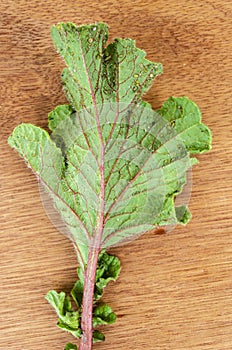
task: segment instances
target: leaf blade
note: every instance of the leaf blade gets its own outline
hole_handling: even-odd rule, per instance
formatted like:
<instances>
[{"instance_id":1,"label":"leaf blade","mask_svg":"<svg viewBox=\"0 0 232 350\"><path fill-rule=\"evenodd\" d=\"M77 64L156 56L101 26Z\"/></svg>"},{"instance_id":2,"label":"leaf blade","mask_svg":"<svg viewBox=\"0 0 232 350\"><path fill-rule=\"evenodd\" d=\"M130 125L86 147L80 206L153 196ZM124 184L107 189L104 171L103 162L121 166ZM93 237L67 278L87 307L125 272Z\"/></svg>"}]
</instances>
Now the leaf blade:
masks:
<instances>
[{"instance_id":1,"label":"leaf blade","mask_svg":"<svg viewBox=\"0 0 232 350\"><path fill-rule=\"evenodd\" d=\"M181 218L181 209L175 208L174 199L186 183L186 172L195 162L194 158L190 158L190 154L201 153L211 148L211 132L201 121L201 114L197 106L185 97L171 98L156 112L152 111L151 106L141 100L142 95L149 89L155 77L161 73L162 65L146 60L144 52L136 47L132 39L117 39L105 48L108 35L108 27L102 23L94 25L78 27L71 23L61 23L52 27L52 37L56 48L63 57L67 65L63 75L64 86L68 93L71 104L57 107L49 116L49 126L53 131L52 140L46 132L33 126L22 126L14 132L9 141L10 145L17 149L48 187L55 204L68 228L77 250L82 258L82 268L84 268L87 258L89 246L95 240L101 209L101 199L104 194L104 220L100 226L101 236L98 240L99 249L121 243L133 236L152 229L161 224L178 223L186 223L190 216L186 210ZM35 131L39 135L34 144L27 137ZM54 154L57 159L51 163ZM44 163L49 168L44 170ZM104 179L103 175L102 166L104 166ZM30 153L30 148L35 154Z\"/></svg>"}]
</instances>

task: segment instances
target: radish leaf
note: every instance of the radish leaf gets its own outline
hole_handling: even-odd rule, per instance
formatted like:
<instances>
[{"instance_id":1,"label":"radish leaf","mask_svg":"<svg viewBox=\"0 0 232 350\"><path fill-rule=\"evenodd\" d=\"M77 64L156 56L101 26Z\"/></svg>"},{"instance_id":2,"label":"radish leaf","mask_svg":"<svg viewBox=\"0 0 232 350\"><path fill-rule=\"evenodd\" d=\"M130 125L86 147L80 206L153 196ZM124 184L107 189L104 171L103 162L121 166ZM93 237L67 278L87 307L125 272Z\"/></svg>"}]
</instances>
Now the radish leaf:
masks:
<instances>
[{"instance_id":1,"label":"radish leaf","mask_svg":"<svg viewBox=\"0 0 232 350\"><path fill-rule=\"evenodd\" d=\"M117 279L120 269L120 263L118 259L107 254L105 250L113 246L125 243L141 234L161 226L185 224L190 220L191 215L186 204L180 205L175 203L177 195L181 193L187 181L186 174L191 167L199 161L191 155L208 151L211 147L211 133L208 127L201 122L201 113L196 104L186 97L170 97L159 110L154 111L148 103L142 101L142 96L151 86L153 81L162 71L162 64L151 62L145 58L145 52L137 48L133 39L116 39L107 46L108 26L102 23L77 27L74 23L60 23L52 27L51 34L56 49L63 58L67 66L62 73L62 82L69 104L59 106L49 113L48 124L51 133L30 124L22 124L16 127L9 139L9 145L16 149L36 175L50 196L68 230L68 235L75 247L79 263L78 278L70 294L76 305L73 309L70 297L62 292L50 291L46 298L58 314L58 326L77 337L81 337L80 350L92 349L92 343L104 340L104 335L94 327L115 322L116 316L108 305L98 303L106 286L110 281ZM68 343L65 350L77 349L76 345Z\"/></svg>"}]
</instances>

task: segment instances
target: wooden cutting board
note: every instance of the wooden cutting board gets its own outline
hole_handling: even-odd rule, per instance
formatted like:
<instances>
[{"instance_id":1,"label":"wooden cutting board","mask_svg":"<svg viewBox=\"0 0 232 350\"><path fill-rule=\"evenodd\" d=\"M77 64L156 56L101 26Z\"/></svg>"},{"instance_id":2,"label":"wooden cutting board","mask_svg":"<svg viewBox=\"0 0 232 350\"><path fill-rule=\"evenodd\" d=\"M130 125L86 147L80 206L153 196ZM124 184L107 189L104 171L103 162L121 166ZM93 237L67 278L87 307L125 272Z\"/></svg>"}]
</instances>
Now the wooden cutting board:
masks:
<instances>
[{"instance_id":1,"label":"wooden cutting board","mask_svg":"<svg viewBox=\"0 0 232 350\"><path fill-rule=\"evenodd\" d=\"M3 0L0 6L0 46L1 170L0 269L1 277L0 300L0 350L20 350L63 349L65 343L72 340L72 336L56 328L56 316L43 297L49 289L69 291L76 278L76 259L71 243L55 229L47 217L40 199L37 181L20 158L7 146L7 138L15 126L22 122L29 122L45 128L47 124L47 115L56 105L67 102L61 88L60 75L63 63L54 50L49 33L51 24L61 21L73 21L79 24L105 20L110 26L110 40L114 37L131 37L136 39L138 46L146 50L149 59L162 62L164 66L164 74L158 78L146 97L155 109L170 95L187 95L201 107L204 122L213 130L213 149L210 153L199 156L200 164L193 169L193 185L190 206L193 216L191 223L185 227L178 227L169 234L156 235L151 233L143 236L124 247L116 248L111 251L121 259L122 269L120 279L106 290L104 298L118 315L117 323L104 329L106 337L105 343L96 345L94 349L129 350L232 350L232 340L232 162L232 95L232 41L232 3L226 0L206 1L143 1L139 0L97 1L70 1Z\"/></svg>"}]
</instances>

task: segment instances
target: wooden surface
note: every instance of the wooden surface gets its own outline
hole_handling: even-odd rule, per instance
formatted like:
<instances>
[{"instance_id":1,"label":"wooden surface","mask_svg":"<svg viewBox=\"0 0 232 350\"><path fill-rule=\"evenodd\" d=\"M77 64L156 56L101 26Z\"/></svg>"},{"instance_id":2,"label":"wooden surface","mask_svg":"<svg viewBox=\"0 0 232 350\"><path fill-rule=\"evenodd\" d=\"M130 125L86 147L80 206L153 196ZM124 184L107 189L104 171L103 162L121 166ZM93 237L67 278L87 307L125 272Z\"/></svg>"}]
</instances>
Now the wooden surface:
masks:
<instances>
[{"instance_id":1,"label":"wooden surface","mask_svg":"<svg viewBox=\"0 0 232 350\"><path fill-rule=\"evenodd\" d=\"M162 62L164 66L164 74L158 78L146 98L156 108L170 95L187 95L200 105L203 115L203 120L213 130L213 152L199 156L201 163L193 169L193 187L190 205L193 216L191 223L185 228L179 227L167 235L147 234L127 246L111 250L121 258L122 270L119 281L105 292L104 300L109 302L118 316L117 324L105 328L106 342L95 346L95 349L162 350L232 350L232 344L232 180L232 121L231 117L232 105L232 57L232 6L231 1L153 1L130 0L108 1L74 1L68 0L50 1L2 0L0 7L0 45L1 175L0 271L1 275L0 300L0 350L19 350L62 349L65 343L73 338L56 327L56 316L43 297L47 291L53 289L69 291L76 277L76 260L72 245L52 225L44 212L38 192L38 186L35 178L15 152L7 146L7 137L17 124L27 121L46 128L48 112L57 105L66 101L61 88L60 75L63 63L54 50L49 33L50 25L60 21L73 21L79 24L105 20L111 27L111 39L116 36L136 38L138 46L146 50L149 59Z\"/></svg>"}]
</instances>

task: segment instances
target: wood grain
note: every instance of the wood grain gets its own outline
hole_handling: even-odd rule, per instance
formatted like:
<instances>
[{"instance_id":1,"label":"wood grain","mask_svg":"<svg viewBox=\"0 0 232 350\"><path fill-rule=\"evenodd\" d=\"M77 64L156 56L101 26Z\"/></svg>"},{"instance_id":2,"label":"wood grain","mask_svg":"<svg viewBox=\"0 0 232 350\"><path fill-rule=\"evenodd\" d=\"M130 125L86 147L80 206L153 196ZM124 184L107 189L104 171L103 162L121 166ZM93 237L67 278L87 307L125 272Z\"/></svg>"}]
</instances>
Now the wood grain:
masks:
<instances>
[{"instance_id":1,"label":"wood grain","mask_svg":"<svg viewBox=\"0 0 232 350\"><path fill-rule=\"evenodd\" d=\"M208 350L232 350L232 200L231 162L232 152L232 123L231 119L232 101L232 57L232 2L227 0L203 1L120 0L116 1L72 1L2 0L0 7L0 39L1 43L0 66L1 156L1 217L0 254L1 258L0 319L0 350L39 349L62 349L67 341L72 341L72 337L56 328L56 316L43 298L50 288L69 291L76 277L76 261L74 252L69 241L54 228L43 210L36 181L21 159L7 146L7 137L15 126L23 121L46 127L48 112L57 105L66 101L61 88L60 75L63 63L55 52L49 34L50 25L60 21L73 21L78 24L104 20L111 25L111 39L116 36L136 38L138 46L146 50L149 59L164 63L164 72L145 97L156 109L169 95L187 95L198 103L202 110L204 122L213 130L214 139L212 152L199 156L201 163L193 169L193 186L190 206L193 216L191 223L185 228L179 227L167 235L148 234L122 248L116 248L112 251L119 256L123 267L119 281L105 292L104 300L111 304L118 316L117 324L105 328L106 342L95 346L95 349Z\"/></svg>"}]
</instances>

